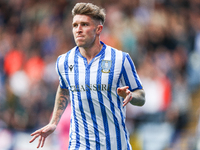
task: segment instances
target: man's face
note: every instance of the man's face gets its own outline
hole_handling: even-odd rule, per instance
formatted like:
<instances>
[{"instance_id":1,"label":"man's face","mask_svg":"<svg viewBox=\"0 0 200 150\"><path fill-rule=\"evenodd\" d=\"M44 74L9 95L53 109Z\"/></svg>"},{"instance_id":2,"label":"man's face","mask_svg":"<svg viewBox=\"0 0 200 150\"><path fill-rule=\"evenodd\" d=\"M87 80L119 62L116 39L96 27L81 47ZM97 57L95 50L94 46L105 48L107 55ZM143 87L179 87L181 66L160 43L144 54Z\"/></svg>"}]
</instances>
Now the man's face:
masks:
<instances>
[{"instance_id":1,"label":"man's face","mask_svg":"<svg viewBox=\"0 0 200 150\"><path fill-rule=\"evenodd\" d=\"M73 33L75 41L78 47L88 48L92 46L97 36L99 36L99 33L97 31L97 26L99 25L95 24L95 21L89 16L85 15L75 15L73 19L72 28L73 26Z\"/></svg>"}]
</instances>

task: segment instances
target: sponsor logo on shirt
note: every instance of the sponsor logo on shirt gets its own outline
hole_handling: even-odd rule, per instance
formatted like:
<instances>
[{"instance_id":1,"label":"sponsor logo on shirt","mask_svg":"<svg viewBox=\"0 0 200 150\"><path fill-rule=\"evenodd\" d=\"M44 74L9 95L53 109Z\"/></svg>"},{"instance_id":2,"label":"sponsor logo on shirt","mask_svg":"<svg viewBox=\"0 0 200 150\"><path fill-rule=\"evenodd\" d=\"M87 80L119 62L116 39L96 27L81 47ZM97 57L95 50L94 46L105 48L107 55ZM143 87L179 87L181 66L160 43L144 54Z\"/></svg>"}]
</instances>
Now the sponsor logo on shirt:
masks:
<instances>
[{"instance_id":1,"label":"sponsor logo on shirt","mask_svg":"<svg viewBox=\"0 0 200 150\"><path fill-rule=\"evenodd\" d=\"M78 92L93 91L111 91L111 85L109 84L92 84L88 85L72 85L70 86L70 90L73 92Z\"/></svg>"}]
</instances>

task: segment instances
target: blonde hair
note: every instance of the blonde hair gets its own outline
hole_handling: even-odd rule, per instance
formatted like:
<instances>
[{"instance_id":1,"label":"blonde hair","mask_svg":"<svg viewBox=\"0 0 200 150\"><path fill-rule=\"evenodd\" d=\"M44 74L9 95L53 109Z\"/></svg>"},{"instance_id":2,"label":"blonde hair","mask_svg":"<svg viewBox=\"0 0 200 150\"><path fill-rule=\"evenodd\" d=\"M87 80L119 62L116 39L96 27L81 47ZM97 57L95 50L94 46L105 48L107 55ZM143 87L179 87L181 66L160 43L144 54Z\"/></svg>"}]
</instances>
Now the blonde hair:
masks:
<instances>
[{"instance_id":1,"label":"blonde hair","mask_svg":"<svg viewBox=\"0 0 200 150\"><path fill-rule=\"evenodd\" d=\"M95 20L101 21L99 22L103 25L105 21L105 17L106 17L105 11L104 9L97 6L91 3L77 3L72 10L72 16L74 17L76 15L87 15L91 17Z\"/></svg>"}]
</instances>

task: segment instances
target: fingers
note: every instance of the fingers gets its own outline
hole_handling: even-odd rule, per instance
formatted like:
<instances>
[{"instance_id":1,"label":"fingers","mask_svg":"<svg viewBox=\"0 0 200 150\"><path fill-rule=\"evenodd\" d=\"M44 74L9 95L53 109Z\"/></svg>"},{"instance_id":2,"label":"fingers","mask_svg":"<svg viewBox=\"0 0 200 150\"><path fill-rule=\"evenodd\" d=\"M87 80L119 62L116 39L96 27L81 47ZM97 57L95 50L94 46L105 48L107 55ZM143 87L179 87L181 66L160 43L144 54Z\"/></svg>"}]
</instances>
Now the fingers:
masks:
<instances>
[{"instance_id":1,"label":"fingers","mask_svg":"<svg viewBox=\"0 0 200 150\"><path fill-rule=\"evenodd\" d=\"M37 134L40 134L44 128L45 127L42 128L38 130L37 130L30 135L33 136Z\"/></svg>"},{"instance_id":2,"label":"fingers","mask_svg":"<svg viewBox=\"0 0 200 150\"><path fill-rule=\"evenodd\" d=\"M129 86L125 86L120 88L123 90L125 90L129 88Z\"/></svg>"},{"instance_id":3,"label":"fingers","mask_svg":"<svg viewBox=\"0 0 200 150\"><path fill-rule=\"evenodd\" d=\"M129 89L128 90L129 86L123 86L125 87L121 87L117 88L117 94L122 97L124 98L123 105L123 107L127 105L132 99L132 93Z\"/></svg>"},{"instance_id":4,"label":"fingers","mask_svg":"<svg viewBox=\"0 0 200 150\"><path fill-rule=\"evenodd\" d=\"M121 87L117 88L117 94L125 99L126 97L130 92L128 89L130 87L127 86L123 86L125 87Z\"/></svg>"},{"instance_id":5,"label":"fingers","mask_svg":"<svg viewBox=\"0 0 200 150\"><path fill-rule=\"evenodd\" d=\"M41 135L39 134L37 135L36 135L28 142L31 143L39 136Z\"/></svg>"},{"instance_id":6,"label":"fingers","mask_svg":"<svg viewBox=\"0 0 200 150\"><path fill-rule=\"evenodd\" d=\"M37 135L36 135L28 142L31 143L37 138L40 136L38 143L37 149L38 148L40 147L40 144L42 148L44 145L45 138L44 138L39 134ZM42 146L41 143L41 141L42 142Z\"/></svg>"},{"instance_id":7,"label":"fingers","mask_svg":"<svg viewBox=\"0 0 200 150\"><path fill-rule=\"evenodd\" d=\"M36 131L32 133L31 132L31 136L33 136L41 132L42 131Z\"/></svg>"},{"instance_id":8,"label":"fingers","mask_svg":"<svg viewBox=\"0 0 200 150\"><path fill-rule=\"evenodd\" d=\"M38 142L38 144L37 148L39 148L41 143L42 137L41 135Z\"/></svg>"},{"instance_id":9,"label":"fingers","mask_svg":"<svg viewBox=\"0 0 200 150\"><path fill-rule=\"evenodd\" d=\"M41 147L43 147L45 142L45 137L42 138L42 143Z\"/></svg>"},{"instance_id":10,"label":"fingers","mask_svg":"<svg viewBox=\"0 0 200 150\"><path fill-rule=\"evenodd\" d=\"M46 139L44 135L41 134L43 133L41 133L36 135L28 142L31 143L37 138L40 136L40 139L39 137L37 148L41 147L39 146L43 147L45 142L45 138Z\"/></svg>"},{"instance_id":11,"label":"fingers","mask_svg":"<svg viewBox=\"0 0 200 150\"><path fill-rule=\"evenodd\" d=\"M130 87L127 86L123 86L125 87L121 87L117 88L117 90L118 92L125 91Z\"/></svg>"},{"instance_id":12,"label":"fingers","mask_svg":"<svg viewBox=\"0 0 200 150\"><path fill-rule=\"evenodd\" d=\"M41 135L43 128L38 130L37 130L30 135L34 137L28 142L31 143L37 138Z\"/></svg>"},{"instance_id":13,"label":"fingers","mask_svg":"<svg viewBox=\"0 0 200 150\"><path fill-rule=\"evenodd\" d=\"M35 140L35 139L39 137L37 148L45 146L44 145L46 137L50 134L55 130L56 126L46 126L42 128L32 133L32 134L30 135L34 137L28 142L31 143Z\"/></svg>"},{"instance_id":14,"label":"fingers","mask_svg":"<svg viewBox=\"0 0 200 150\"><path fill-rule=\"evenodd\" d=\"M132 100L132 96L131 91L126 97L123 102L123 108L125 106Z\"/></svg>"}]
</instances>

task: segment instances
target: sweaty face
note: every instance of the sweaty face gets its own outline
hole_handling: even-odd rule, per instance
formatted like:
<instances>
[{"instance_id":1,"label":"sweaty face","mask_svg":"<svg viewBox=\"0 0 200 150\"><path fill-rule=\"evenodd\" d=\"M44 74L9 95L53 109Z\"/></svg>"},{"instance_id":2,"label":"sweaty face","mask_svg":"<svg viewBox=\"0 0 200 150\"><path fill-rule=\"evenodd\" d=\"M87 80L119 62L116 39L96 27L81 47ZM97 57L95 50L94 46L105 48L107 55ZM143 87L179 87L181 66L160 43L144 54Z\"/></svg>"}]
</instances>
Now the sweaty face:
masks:
<instances>
[{"instance_id":1,"label":"sweaty face","mask_svg":"<svg viewBox=\"0 0 200 150\"><path fill-rule=\"evenodd\" d=\"M92 20L92 18L86 15L75 15L73 19L72 28L73 26L73 34L75 41L77 45L77 46L87 48L91 47L95 40L97 36L98 36L96 31L97 27L94 20Z\"/></svg>"}]
</instances>

